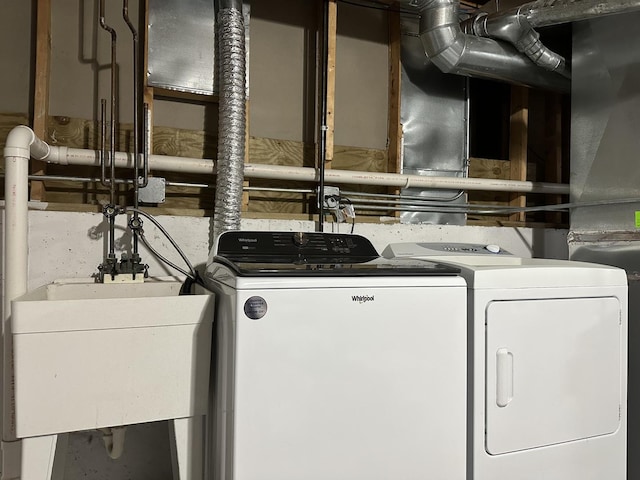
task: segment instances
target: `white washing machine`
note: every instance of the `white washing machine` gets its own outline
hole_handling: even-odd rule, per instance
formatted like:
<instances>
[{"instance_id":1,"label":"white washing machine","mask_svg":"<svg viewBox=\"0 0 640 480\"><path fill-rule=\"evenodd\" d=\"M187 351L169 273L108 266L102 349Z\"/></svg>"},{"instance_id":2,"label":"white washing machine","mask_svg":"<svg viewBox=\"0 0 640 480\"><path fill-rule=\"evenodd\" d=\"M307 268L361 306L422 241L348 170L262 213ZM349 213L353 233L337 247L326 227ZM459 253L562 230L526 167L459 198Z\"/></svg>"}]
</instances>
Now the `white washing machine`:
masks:
<instances>
[{"instance_id":1,"label":"white washing machine","mask_svg":"<svg viewBox=\"0 0 640 480\"><path fill-rule=\"evenodd\" d=\"M406 480L464 480L466 472L466 286L457 269L432 263L381 259L369 241L360 236L313 233L227 232L218 241L216 258L207 266L206 283L217 293L215 407L213 478L221 480L385 480L394 478Z\"/></svg>"},{"instance_id":2,"label":"white washing machine","mask_svg":"<svg viewBox=\"0 0 640 480\"><path fill-rule=\"evenodd\" d=\"M469 436L468 479L480 480L624 480L626 475L627 361L627 279L624 270L606 266L566 261L517 258L493 245L403 243L390 245L382 252L385 257L423 258L458 267L468 284L469 331L469 391L473 393L469 403Z\"/></svg>"}]
</instances>

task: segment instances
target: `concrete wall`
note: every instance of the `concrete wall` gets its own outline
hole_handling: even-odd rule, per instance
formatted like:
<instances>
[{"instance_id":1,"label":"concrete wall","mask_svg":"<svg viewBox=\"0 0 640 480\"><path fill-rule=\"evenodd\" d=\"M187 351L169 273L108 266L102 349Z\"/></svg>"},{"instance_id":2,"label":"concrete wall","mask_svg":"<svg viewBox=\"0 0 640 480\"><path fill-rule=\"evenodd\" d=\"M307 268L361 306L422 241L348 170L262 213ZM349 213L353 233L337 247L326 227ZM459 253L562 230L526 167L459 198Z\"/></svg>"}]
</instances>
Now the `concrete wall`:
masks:
<instances>
[{"instance_id":1,"label":"concrete wall","mask_svg":"<svg viewBox=\"0 0 640 480\"><path fill-rule=\"evenodd\" d=\"M103 216L98 214L37 211L31 210L29 217L29 290L61 278L90 278L103 258L106 231ZM130 427L127 431L125 454L118 461L107 458L99 433L94 431L72 434L60 444L66 448L66 452L60 452L57 458L57 469L64 480L78 480L89 477L95 480L117 480L131 478L138 480L156 480L171 479L170 451L168 428L166 421ZM438 241L489 243L497 244L519 256L528 257L567 258L566 231L545 229L410 225L356 224L354 232L368 237L379 251L389 243L406 241ZM203 264L208 256L210 219L203 218L162 216L157 218L174 238L194 264ZM260 220L244 219L241 228L248 230L312 231L315 224L305 221ZM181 265L181 260L159 231L146 221L145 233L152 245L168 258ZM149 264L152 277L170 275L174 273L157 262L148 252L142 249L143 260ZM124 227L124 217L119 217L116 238L119 252L126 250L129 240ZM342 225L340 230L346 232L350 227ZM326 225L326 231L332 231L332 225Z\"/></svg>"},{"instance_id":2,"label":"concrete wall","mask_svg":"<svg viewBox=\"0 0 640 480\"><path fill-rule=\"evenodd\" d=\"M102 214L60 212L30 211L30 239L29 288L35 288L61 277L90 277L102 261L106 242L106 225ZM417 225L356 223L354 232L369 238L379 251L391 242L438 242L445 241L496 244L520 257L567 258L566 230L520 228L432 225ZM202 264L206 262L209 251L210 218L161 216L160 221L174 237L194 264ZM243 230L313 231L315 224L309 221L298 221L242 219ZM149 240L177 264L182 265L180 257L168 247L168 243L150 222L145 222L145 234ZM117 225L116 240L120 253L130 242L130 238L125 230L124 216ZM156 261L151 255L145 252L144 259L150 266L151 275L158 276L172 274L169 270ZM349 233L350 225L342 224L338 230L333 228L333 224L327 224L325 230Z\"/></svg>"}]
</instances>

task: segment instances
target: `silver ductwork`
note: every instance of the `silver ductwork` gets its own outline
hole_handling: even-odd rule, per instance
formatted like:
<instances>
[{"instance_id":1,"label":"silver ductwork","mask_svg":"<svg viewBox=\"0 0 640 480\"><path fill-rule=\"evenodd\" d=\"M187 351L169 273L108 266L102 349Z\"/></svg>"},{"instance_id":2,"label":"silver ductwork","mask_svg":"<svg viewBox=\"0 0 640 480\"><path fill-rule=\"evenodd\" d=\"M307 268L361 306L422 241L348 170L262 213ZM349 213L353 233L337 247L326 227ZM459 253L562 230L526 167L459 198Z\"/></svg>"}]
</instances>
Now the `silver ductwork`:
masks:
<instances>
[{"instance_id":1,"label":"silver ductwork","mask_svg":"<svg viewBox=\"0 0 640 480\"><path fill-rule=\"evenodd\" d=\"M545 47L541 42L535 28L590 19L607 15L625 13L640 10L640 0L538 0L507 11L490 14L483 13L458 25L458 0L411 0L409 4L418 8L421 14L420 34L426 52L430 59L444 72L476 77L482 77L531 86L561 91L569 91L569 69L563 57ZM489 38L505 41L513 45L517 51L505 44L497 42ZM535 65L547 71L541 71Z\"/></svg>"},{"instance_id":2,"label":"silver ductwork","mask_svg":"<svg viewBox=\"0 0 640 480\"><path fill-rule=\"evenodd\" d=\"M524 5L521 9L522 14L525 15L531 26L535 28L590 19L607 15L633 12L640 9L640 0L539 0Z\"/></svg>"},{"instance_id":3,"label":"silver ductwork","mask_svg":"<svg viewBox=\"0 0 640 480\"><path fill-rule=\"evenodd\" d=\"M459 23L459 0L425 0L420 6L420 35L426 54L434 64L444 72L468 76L486 78L529 86L568 92L570 86L570 80L557 73L537 67L528 57L518 51L511 45L491 39L464 33Z\"/></svg>"},{"instance_id":4,"label":"silver ductwork","mask_svg":"<svg viewBox=\"0 0 640 480\"><path fill-rule=\"evenodd\" d=\"M219 85L219 117L217 171L213 231L214 241L222 232L240 229L240 214L242 203L242 191L244 175L246 120L246 74L245 31L241 0L220 0L217 17L218 31Z\"/></svg>"},{"instance_id":5,"label":"silver ductwork","mask_svg":"<svg viewBox=\"0 0 640 480\"><path fill-rule=\"evenodd\" d=\"M494 38L509 42L521 53L525 55L538 66L566 77L570 79L570 72L563 57L544 46L537 31L532 26L523 13L523 7L519 7L503 13L489 15L483 12L464 24L468 26L467 32L478 36Z\"/></svg>"}]
</instances>

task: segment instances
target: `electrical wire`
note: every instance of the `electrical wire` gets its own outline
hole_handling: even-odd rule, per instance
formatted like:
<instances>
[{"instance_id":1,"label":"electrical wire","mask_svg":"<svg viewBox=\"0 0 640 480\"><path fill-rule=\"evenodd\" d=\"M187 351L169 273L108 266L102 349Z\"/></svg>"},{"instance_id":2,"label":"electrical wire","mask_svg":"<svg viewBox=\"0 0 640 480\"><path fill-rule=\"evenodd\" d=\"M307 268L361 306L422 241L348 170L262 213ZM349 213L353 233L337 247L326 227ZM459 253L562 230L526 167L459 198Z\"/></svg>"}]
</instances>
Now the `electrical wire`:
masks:
<instances>
[{"instance_id":1,"label":"electrical wire","mask_svg":"<svg viewBox=\"0 0 640 480\"><path fill-rule=\"evenodd\" d=\"M149 251L160 260L169 266L173 268L187 277L196 282L196 277L192 274L183 269L172 262L162 255L150 245L143 232L138 234L140 239Z\"/></svg>"},{"instance_id":2,"label":"electrical wire","mask_svg":"<svg viewBox=\"0 0 640 480\"><path fill-rule=\"evenodd\" d=\"M357 196L357 197L386 198L391 199L394 203L398 201L407 200L414 200L418 202L436 201L445 202L452 202L462 197L466 192L463 190L459 190L453 197L434 197L414 195L405 195L377 194L364 192L360 192L341 190L341 192L352 197Z\"/></svg>"},{"instance_id":3,"label":"electrical wire","mask_svg":"<svg viewBox=\"0 0 640 480\"><path fill-rule=\"evenodd\" d=\"M183 251L163 226L151 215L140 209L129 207L125 208L125 212L135 212L151 221L163 234L176 250L189 268L190 274L169 261L152 248L145 238L143 233L140 231L140 237L145 245L149 248L152 253L161 260L173 268L184 274L193 280L197 282L199 277L193 265Z\"/></svg>"},{"instance_id":4,"label":"electrical wire","mask_svg":"<svg viewBox=\"0 0 640 480\"><path fill-rule=\"evenodd\" d=\"M354 215L352 218L352 222L350 234L352 234L354 233L355 225L355 212ZM341 202L343 200L351 205L352 209L353 208L353 204L351 200L349 198L345 197L340 197Z\"/></svg>"},{"instance_id":5,"label":"electrical wire","mask_svg":"<svg viewBox=\"0 0 640 480\"><path fill-rule=\"evenodd\" d=\"M390 210L395 211L445 213L462 213L482 215L505 215L522 212L529 213L549 211L565 211L571 209L578 208L628 204L635 203L640 203L640 198L628 198L624 199L606 200L586 202L577 202L549 205L530 207L510 207L466 204L466 205L441 205L436 204L420 206L407 206L403 207L393 206L379 206L367 204L354 204L354 208L362 210L381 211Z\"/></svg>"}]
</instances>

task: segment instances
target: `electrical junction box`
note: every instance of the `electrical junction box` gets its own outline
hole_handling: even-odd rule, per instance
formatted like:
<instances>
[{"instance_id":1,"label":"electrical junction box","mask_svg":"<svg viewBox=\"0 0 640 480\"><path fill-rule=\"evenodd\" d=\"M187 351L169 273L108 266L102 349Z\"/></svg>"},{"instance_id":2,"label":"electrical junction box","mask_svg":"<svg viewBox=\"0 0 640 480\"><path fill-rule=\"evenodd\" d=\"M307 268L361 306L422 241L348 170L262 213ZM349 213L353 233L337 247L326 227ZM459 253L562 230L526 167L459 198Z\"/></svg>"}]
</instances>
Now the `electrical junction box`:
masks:
<instances>
[{"instance_id":1,"label":"electrical junction box","mask_svg":"<svg viewBox=\"0 0 640 480\"><path fill-rule=\"evenodd\" d=\"M138 199L140 203L155 204L165 203L166 194L166 183L165 178L159 177L148 177L148 185L138 190Z\"/></svg>"}]
</instances>

